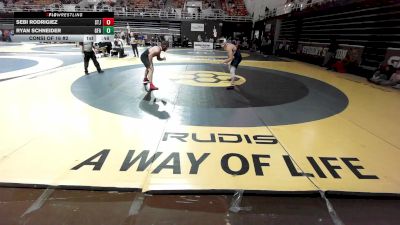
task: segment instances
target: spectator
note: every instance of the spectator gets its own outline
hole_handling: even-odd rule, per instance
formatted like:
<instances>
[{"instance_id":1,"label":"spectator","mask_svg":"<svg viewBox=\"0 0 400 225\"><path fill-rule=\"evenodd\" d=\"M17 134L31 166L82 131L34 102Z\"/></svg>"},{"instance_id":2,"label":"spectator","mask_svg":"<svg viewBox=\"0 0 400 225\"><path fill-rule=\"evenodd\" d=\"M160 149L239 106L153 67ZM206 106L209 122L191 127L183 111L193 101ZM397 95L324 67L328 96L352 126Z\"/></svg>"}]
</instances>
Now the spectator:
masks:
<instances>
[{"instance_id":1,"label":"spectator","mask_svg":"<svg viewBox=\"0 0 400 225\"><path fill-rule=\"evenodd\" d=\"M380 82L379 84L385 86L391 86L397 89L400 89L400 68L397 68L395 73L392 74L389 80Z\"/></svg>"},{"instance_id":2,"label":"spectator","mask_svg":"<svg viewBox=\"0 0 400 225\"><path fill-rule=\"evenodd\" d=\"M105 42L107 54L110 56L111 56L112 44L111 42Z\"/></svg>"},{"instance_id":3,"label":"spectator","mask_svg":"<svg viewBox=\"0 0 400 225\"><path fill-rule=\"evenodd\" d=\"M358 63L356 51L353 50L355 49L348 49L345 57L341 60L334 63L333 65L328 68L333 70L341 73L355 73L356 70L357 72L358 64Z\"/></svg>"},{"instance_id":4,"label":"spectator","mask_svg":"<svg viewBox=\"0 0 400 225\"><path fill-rule=\"evenodd\" d=\"M396 70L395 69L392 65L381 65L380 68L377 69L372 77L369 79L367 80L373 83L378 84L384 81L387 81Z\"/></svg>"},{"instance_id":5,"label":"spectator","mask_svg":"<svg viewBox=\"0 0 400 225\"><path fill-rule=\"evenodd\" d=\"M257 38L255 38L254 40L253 38L252 44L251 51L257 51L258 47L258 42L259 42Z\"/></svg>"},{"instance_id":6,"label":"spectator","mask_svg":"<svg viewBox=\"0 0 400 225\"><path fill-rule=\"evenodd\" d=\"M281 41L277 43L279 43L277 47L276 55L279 56L283 56L285 52L285 48L287 43L287 41L288 40L284 39Z\"/></svg>"},{"instance_id":7,"label":"spectator","mask_svg":"<svg viewBox=\"0 0 400 225\"><path fill-rule=\"evenodd\" d=\"M120 35L120 36L123 42L124 41L125 43L126 39L125 41L126 38L125 33L123 30Z\"/></svg>"},{"instance_id":8,"label":"spectator","mask_svg":"<svg viewBox=\"0 0 400 225\"><path fill-rule=\"evenodd\" d=\"M202 18L201 17L201 15L202 11L200 7L198 7L197 10L196 19Z\"/></svg>"},{"instance_id":9,"label":"spectator","mask_svg":"<svg viewBox=\"0 0 400 225\"><path fill-rule=\"evenodd\" d=\"M131 44L130 42L133 51L134 57L139 57L138 47L138 43L137 36L135 37L136 36L132 36L131 39Z\"/></svg>"},{"instance_id":10,"label":"spectator","mask_svg":"<svg viewBox=\"0 0 400 225\"><path fill-rule=\"evenodd\" d=\"M242 44L241 45L242 49L248 49L249 47L248 43L246 38L244 38Z\"/></svg>"},{"instance_id":11,"label":"spectator","mask_svg":"<svg viewBox=\"0 0 400 225\"><path fill-rule=\"evenodd\" d=\"M267 55L267 42L268 44L267 39L265 35L262 39L261 44L260 53L264 55L264 56Z\"/></svg>"},{"instance_id":12,"label":"spectator","mask_svg":"<svg viewBox=\"0 0 400 225\"><path fill-rule=\"evenodd\" d=\"M185 35L182 42L182 47L188 47L189 40L188 39Z\"/></svg>"},{"instance_id":13,"label":"spectator","mask_svg":"<svg viewBox=\"0 0 400 225\"><path fill-rule=\"evenodd\" d=\"M272 40L270 36L267 36L267 47L266 51L267 55L272 55L273 49L273 45Z\"/></svg>"},{"instance_id":14,"label":"spectator","mask_svg":"<svg viewBox=\"0 0 400 225\"><path fill-rule=\"evenodd\" d=\"M100 56L107 56L107 47L105 43L103 42L98 42L100 43L96 43L94 44L95 48L95 52L96 56L98 54L100 54Z\"/></svg>"},{"instance_id":15,"label":"spectator","mask_svg":"<svg viewBox=\"0 0 400 225\"><path fill-rule=\"evenodd\" d=\"M113 50L116 52L117 52L119 58L122 58L126 56L126 54L124 54L124 46L122 41L120 41L122 40L118 38L116 39L115 40L113 44L114 44L114 45L112 49Z\"/></svg>"},{"instance_id":16,"label":"spectator","mask_svg":"<svg viewBox=\"0 0 400 225\"><path fill-rule=\"evenodd\" d=\"M326 52L325 57L322 66L327 68L330 69L333 62L332 61L334 58L336 54L336 52L339 47L337 43L336 38L332 38L331 41L330 45L329 45L327 53Z\"/></svg>"},{"instance_id":17,"label":"spectator","mask_svg":"<svg viewBox=\"0 0 400 225\"><path fill-rule=\"evenodd\" d=\"M182 16L182 9L180 8L176 8L175 10L176 14L176 18L180 19Z\"/></svg>"}]
</instances>

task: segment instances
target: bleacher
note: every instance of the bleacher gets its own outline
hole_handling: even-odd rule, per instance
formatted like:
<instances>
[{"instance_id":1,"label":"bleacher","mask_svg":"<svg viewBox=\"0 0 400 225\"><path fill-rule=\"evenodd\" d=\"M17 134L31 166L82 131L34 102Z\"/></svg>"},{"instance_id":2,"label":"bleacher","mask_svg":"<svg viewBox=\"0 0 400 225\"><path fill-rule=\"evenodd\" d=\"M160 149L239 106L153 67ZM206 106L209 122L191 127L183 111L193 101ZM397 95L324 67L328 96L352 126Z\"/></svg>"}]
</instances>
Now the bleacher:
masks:
<instances>
[{"instance_id":1,"label":"bleacher","mask_svg":"<svg viewBox=\"0 0 400 225\"><path fill-rule=\"evenodd\" d=\"M220 8L219 1L203 0L202 1L203 9L207 8L218 9Z\"/></svg>"},{"instance_id":2,"label":"bleacher","mask_svg":"<svg viewBox=\"0 0 400 225\"><path fill-rule=\"evenodd\" d=\"M183 8L185 4L186 0L172 0L172 7L177 8Z\"/></svg>"},{"instance_id":3,"label":"bleacher","mask_svg":"<svg viewBox=\"0 0 400 225\"><path fill-rule=\"evenodd\" d=\"M218 8L209 8L207 4L211 1L204 0L207 8L204 8L202 13L196 17L184 10L175 10L178 8L184 6L185 0L170 0L177 7L165 7L165 0L127 0L114 2L104 0L97 4L93 4L93 2L81 0L34 0L31 2L22 1L16 4L12 3L4 5L0 10L0 23L2 22L3 18L12 16L12 12L29 11L35 12L42 11L49 11L53 12L62 11L78 11L82 12L89 11L110 11L114 12L116 20L122 20L134 18L143 19L179 20L191 20L195 19L206 20L215 20L228 21L243 22L252 20L251 16L245 16L238 14L231 14L229 15L219 7L220 5L218 0L215 5Z\"/></svg>"},{"instance_id":4,"label":"bleacher","mask_svg":"<svg viewBox=\"0 0 400 225\"><path fill-rule=\"evenodd\" d=\"M135 8L164 8L164 1L162 0L151 0L153 1L147 0L130 0L130 5L134 7Z\"/></svg>"},{"instance_id":5,"label":"bleacher","mask_svg":"<svg viewBox=\"0 0 400 225\"><path fill-rule=\"evenodd\" d=\"M281 32L279 37L279 41L287 41L294 45L301 43L329 43L332 37L336 37L339 44L359 46L363 47L361 68L376 68L384 60L387 48L400 48L400 1L363 1L341 2L337 4L327 3L329 5L320 5L301 11L293 12L288 15L282 16Z\"/></svg>"},{"instance_id":6,"label":"bleacher","mask_svg":"<svg viewBox=\"0 0 400 225\"><path fill-rule=\"evenodd\" d=\"M248 12L244 3L244 0L221 0L222 9L226 12L231 16L247 16L248 14Z\"/></svg>"}]
</instances>

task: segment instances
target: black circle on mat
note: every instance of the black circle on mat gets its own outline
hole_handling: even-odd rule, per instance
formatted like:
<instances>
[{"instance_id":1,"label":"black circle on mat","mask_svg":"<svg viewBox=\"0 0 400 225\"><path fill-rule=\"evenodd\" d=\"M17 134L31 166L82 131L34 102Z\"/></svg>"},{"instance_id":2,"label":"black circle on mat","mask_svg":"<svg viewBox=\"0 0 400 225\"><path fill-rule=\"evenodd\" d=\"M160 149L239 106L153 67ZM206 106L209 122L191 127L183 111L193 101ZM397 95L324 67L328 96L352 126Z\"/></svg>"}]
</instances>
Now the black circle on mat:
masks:
<instances>
[{"instance_id":1,"label":"black circle on mat","mask_svg":"<svg viewBox=\"0 0 400 225\"><path fill-rule=\"evenodd\" d=\"M276 76L266 71L262 73L256 72L249 67L241 67L237 74L245 78L246 82L239 86L240 92L236 92L234 91L230 93L223 87L204 87L185 85L181 85L179 88L179 94L177 97L176 104L182 106L209 108L237 108L258 107L279 105L296 101L304 97L308 94L308 89L304 84L292 78L283 76ZM224 72L224 67L217 65L207 65L207 71Z\"/></svg>"},{"instance_id":2,"label":"black circle on mat","mask_svg":"<svg viewBox=\"0 0 400 225\"><path fill-rule=\"evenodd\" d=\"M29 68L34 66L38 64L38 61L26 59L12 58L1 58L0 63L0 79L1 77L1 73L4 73L19 70Z\"/></svg>"},{"instance_id":3,"label":"black circle on mat","mask_svg":"<svg viewBox=\"0 0 400 225\"><path fill-rule=\"evenodd\" d=\"M279 125L306 122L325 118L336 114L344 110L348 103L348 99L341 91L330 85L315 79L280 71L259 68L240 66L237 73L245 78L246 82L233 91L229 91L222 87L201 87L179 84L170 79L170 74L182 73L186 71L208 71L227 72L223 66L212 64L194 64L190 65L174 64L160 64L155 66L155 83L159 85L161 90L151 93L150 99L142 84L144 69L142 65L137 65L108 69L104 74L98 75L82 76L72 84L71 91L79 99L96 108L121 115L137 118L149 118L147 109L144 105L154 105L151 101L155 97L166 101L175 106L170 116L156 117L154 119L177 119L181 124L203 126L230 126L247 127L269 125Z\"/></svg>"}]
</instances>

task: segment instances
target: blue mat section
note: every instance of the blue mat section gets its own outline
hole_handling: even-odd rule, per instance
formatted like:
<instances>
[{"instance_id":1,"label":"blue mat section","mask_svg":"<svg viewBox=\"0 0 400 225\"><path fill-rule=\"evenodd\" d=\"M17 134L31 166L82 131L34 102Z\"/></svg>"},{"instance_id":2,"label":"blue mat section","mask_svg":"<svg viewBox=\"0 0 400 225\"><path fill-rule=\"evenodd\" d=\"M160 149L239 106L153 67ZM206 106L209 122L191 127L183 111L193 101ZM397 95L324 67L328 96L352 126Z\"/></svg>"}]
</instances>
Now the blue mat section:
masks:
<instances>
[{"instance_id":1,"label":"blue mat section","mask_svg":"<svg viewBox=\"0 0 400 225\"><path fill-rule=\"evenodd\" d=\"M1 58L0 63L0 74L3 73L19 70L27 68L32 67L38 64L38 62L33 60L22 59L14 58Z\"/></svg>"}]
</instances>

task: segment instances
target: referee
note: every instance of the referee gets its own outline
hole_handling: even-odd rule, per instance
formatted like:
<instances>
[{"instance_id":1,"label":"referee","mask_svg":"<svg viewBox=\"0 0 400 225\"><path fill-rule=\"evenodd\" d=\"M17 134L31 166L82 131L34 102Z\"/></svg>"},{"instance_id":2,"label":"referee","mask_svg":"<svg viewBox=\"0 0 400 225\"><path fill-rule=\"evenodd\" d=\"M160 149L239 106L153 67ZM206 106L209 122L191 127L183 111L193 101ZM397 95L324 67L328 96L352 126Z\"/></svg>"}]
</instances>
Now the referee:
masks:
<instances>
[{"instance_id":1,"label":"referee","mask_svg":"<svg viewBox=\"0 0 400 225\"><path fill-rule=\"evenodd\" d=\"M92 60L99 74L104 72L101 68L97 60L93 48L94 50L93 42L84 42L80 44L82 45L82 51L84 55L84 64L85 74L88 75L89 73L88 71L89 59L93 59Z\"/></svg>"}]
</instances>

